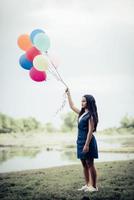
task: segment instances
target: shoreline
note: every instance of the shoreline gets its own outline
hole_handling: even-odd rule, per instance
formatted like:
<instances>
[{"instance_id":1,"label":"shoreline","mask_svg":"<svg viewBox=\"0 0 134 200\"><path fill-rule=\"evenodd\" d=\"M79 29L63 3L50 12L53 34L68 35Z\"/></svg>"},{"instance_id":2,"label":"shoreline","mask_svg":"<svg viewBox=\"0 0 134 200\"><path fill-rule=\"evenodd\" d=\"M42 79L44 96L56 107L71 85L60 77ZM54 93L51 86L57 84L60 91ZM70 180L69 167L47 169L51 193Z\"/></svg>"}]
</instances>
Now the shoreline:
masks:
<instances>
[{"instance_id":1,"label":"shoreline","mask_svg":"<svg viewBox=\"0 0 134 200\"><path fill-rule=\"evenodd\" d=\"M77 166L81 166L81 164L79 160L78 161L73 163L73 162L69 164L65 164L61 165L50 166L38 168L27 169L21 170L16 170L4 172L0 172L0 175L6 174L10 174L15 173L15 174L18 173L24 173L32 171L45 170L53 169L57 168L56 169L60 168ZM95 159L94 163L98 165L98 163L103 164L111 164L113 161L114 163L121 162L119 163L124 162L134 162L134 159L118 160L119 161L114 160L102 161L97 162L99 161L95 161L98 159Z\"/></svg>"},{"instance_id":2,"label":"shoreline","mask_svg":"<svg viewBox=\"0 0 134 200\"><path fill-rule=\"evenodd\" d=\"M73 151L77 148L75 146L71 148L69 147L61 148L60 149L58 145L57 147L55 146L56 147L49 146L45 146L41 147L37 146L26 146L20 145L22 146L18 145L0 145L0 152L6 150L14 148L19 149L23 148L24 149L38 150L43 151L41 150L48 151L67 151L65 150L70 151L68 150ZM130 147L126 147L128 148L104 148L99 149L99 152L104 153L134 153L134 148Z\"/></svg>"},{"instance_id":3,"label":"shoreline","mask_svg":"<svg viewBox=\"0 0 134 200\"><path fill-rule=\"evenodd\" d=\"M92 199L107 200L105 199L114 200L132 200L134 193L133 188L134 174L134 170L133 166L134 164L134 160L127 161L116 161L97 163L95 164L97 172L97 185L100 191L93 193L85 193L81 191L79 192L76 190L84 184L83 170L81 164L75 164L68 166L57 167L28 170L18 171L20 172L14 172L4 173L0 174L0 198L8 200L21 200L21 199L25 200L29 199L30 200L53 200L51 199L58 200L82 200L84 197Z\"/></svg>"}]
</instances>

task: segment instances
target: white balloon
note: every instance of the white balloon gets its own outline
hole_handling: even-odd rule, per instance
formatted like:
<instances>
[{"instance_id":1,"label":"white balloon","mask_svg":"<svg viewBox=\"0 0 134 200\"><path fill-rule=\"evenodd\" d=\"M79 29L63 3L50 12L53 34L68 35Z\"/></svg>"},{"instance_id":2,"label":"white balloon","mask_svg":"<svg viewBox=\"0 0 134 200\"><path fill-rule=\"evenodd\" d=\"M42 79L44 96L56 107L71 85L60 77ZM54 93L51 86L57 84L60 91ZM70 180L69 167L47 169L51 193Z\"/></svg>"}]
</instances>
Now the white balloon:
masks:
<instances>
[{"instance_id":1,"label":"white balloon","mask_svg":"<svg viewBox=\"0 0 134 200\"><path fill-rule=\"evenodd\" d=\"M33 65L36 69L40 71L44 71L48 69L48 66L49 64L47 56L43 55L38 55L34 58L33 63Z\"/></svg>"}]
</instances>

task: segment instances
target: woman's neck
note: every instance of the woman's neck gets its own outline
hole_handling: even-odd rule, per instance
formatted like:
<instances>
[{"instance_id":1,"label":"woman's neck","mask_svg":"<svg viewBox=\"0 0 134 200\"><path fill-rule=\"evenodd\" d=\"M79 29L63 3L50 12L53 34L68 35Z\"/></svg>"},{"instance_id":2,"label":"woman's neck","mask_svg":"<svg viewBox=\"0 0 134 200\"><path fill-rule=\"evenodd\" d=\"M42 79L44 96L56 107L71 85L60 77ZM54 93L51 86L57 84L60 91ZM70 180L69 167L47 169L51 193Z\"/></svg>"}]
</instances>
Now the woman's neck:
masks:
<instances>
[{"instance_id":1,"label":"woman's neck","mask_svg":"<svg viewBox=\"0 0 134 200\"><path fill-rule=\"evenodd\" d=\"M89 111L86 107L85 110L85 112L88 112Z\"/></svg>"}]
</instances>

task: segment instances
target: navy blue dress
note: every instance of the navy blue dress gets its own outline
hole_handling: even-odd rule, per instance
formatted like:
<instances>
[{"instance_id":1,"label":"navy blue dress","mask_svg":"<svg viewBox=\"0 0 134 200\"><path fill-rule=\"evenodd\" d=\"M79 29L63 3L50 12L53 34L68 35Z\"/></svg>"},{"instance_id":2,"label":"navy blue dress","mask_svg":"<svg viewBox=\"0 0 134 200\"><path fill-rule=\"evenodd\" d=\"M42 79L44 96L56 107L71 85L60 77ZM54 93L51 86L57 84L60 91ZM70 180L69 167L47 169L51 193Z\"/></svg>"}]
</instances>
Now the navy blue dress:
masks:
<instances>
[{"instance_id":1,"label":"navy blue dress","mask_svg":"<svg viewBox=\"0 0 134 200\"><path fill-rule=\"evenodd\" d=\"M76 140L77 144L77 158L80 159L87 159L92 157L93 158L98 158L98 148L96 139L93 133L89 146L89 152L83 152L83 148L85 144L87 136L88 130L88 126L89 120L91 116L91 113L89 112L85 114L80 120L80 123L78 120L78 131L77 142Z\"/></svg>"}]
</instances>

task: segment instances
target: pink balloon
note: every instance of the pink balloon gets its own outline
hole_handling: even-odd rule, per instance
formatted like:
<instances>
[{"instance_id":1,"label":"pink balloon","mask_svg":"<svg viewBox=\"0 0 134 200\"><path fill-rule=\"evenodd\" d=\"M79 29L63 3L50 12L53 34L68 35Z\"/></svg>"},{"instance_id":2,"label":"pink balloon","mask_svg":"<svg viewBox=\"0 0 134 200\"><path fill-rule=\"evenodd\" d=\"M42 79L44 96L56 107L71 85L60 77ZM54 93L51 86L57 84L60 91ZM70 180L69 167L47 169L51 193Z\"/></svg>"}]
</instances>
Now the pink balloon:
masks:
<instances>
[{"instance_id":1,"label":"pink balloon","mask_svg":"<svg viewBox=\"0 0 134 200\"><path fill-rule=\"evenodd\" d=\"M35 56L39 55L42 53L35 47L31 47L26 53L26 58L30 61L32 62Z\"/></svg>"},{"instance_id":2,"label":"pink balloon","mask_svg":"<svg viewBox=\"0 0 134 200\"><path fill-rule=\"evenodd\" d=\"M37 82L45 81L47 76L45 71L39 71L33 67L32 67L29 72L29 74L32 80L36 81Z\"/></svg>"}]
</instances>

